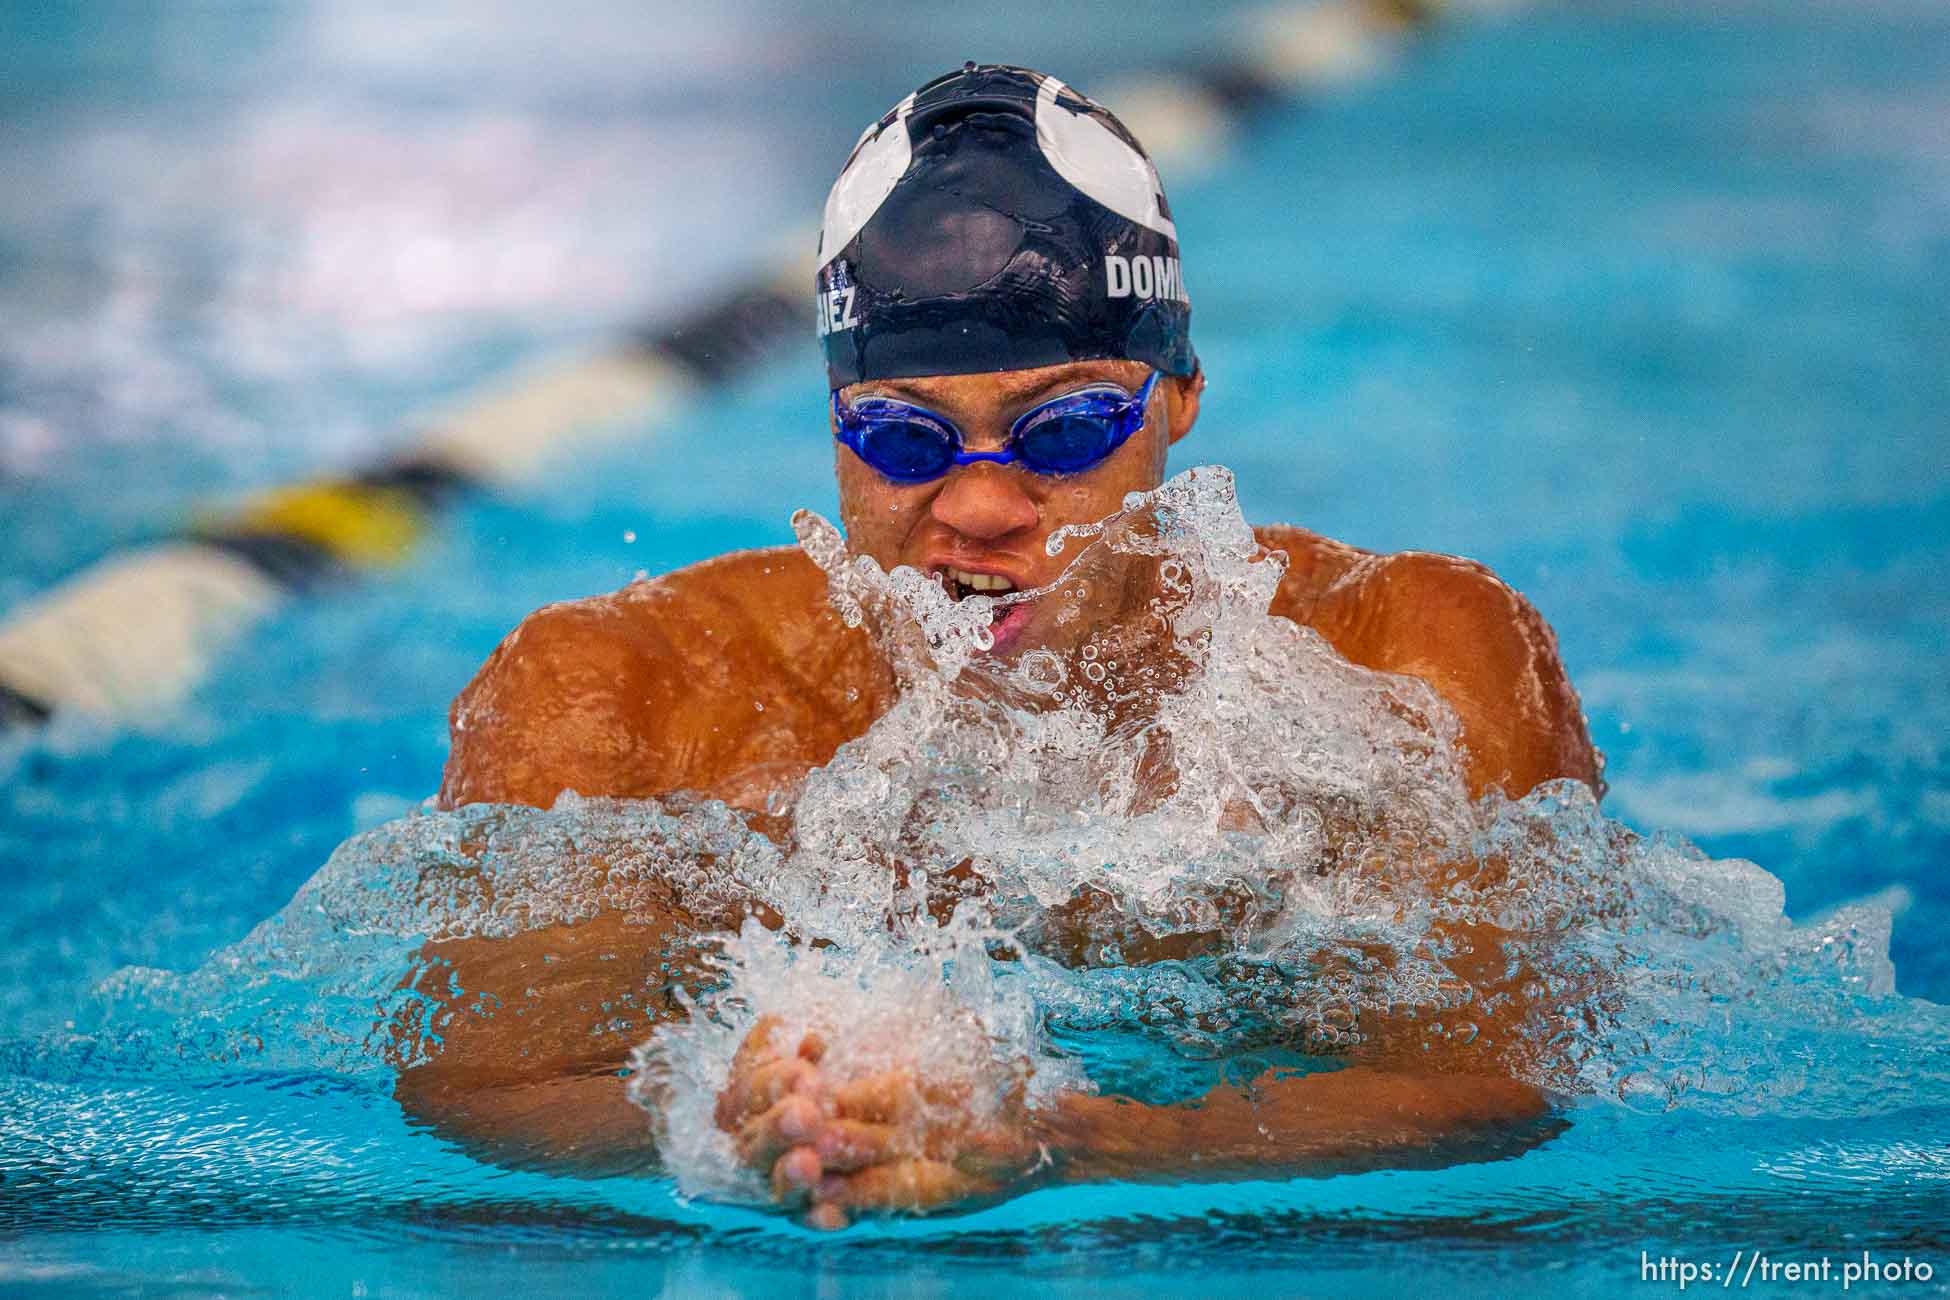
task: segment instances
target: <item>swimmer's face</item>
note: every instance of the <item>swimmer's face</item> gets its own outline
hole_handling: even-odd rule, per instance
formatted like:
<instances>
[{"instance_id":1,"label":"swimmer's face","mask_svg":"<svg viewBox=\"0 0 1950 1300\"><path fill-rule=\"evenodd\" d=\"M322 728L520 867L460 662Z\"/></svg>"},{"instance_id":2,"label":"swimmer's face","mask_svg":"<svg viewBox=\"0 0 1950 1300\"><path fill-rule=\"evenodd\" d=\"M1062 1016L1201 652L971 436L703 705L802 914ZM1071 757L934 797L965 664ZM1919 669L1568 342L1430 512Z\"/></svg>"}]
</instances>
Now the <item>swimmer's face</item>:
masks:
<instances>
[{"instance_id":1,"label":"swimmer's face","mask_svg":"<svg viewBox=\"0 0 1950 1300\"><path fill-rule=\"evenodd\" d=\"M1065 525L1097 522L1120 509L1127 493L1154 489L1163 482L1168 447L1189 432L1196 419L1203 376L1163 377L1151 393L1145 425L1100 465L1073 476L1043 476L1019 466L985 462L955 467L940 479L915 485L888 480L836 442L841 515L851 551L872 557L885 571L903 565L950 578L956 573L1002 578L1017 590L1045 586L1062 573L1066 559L1046 553L1049 534ZM1033 407L1078 389L1108 381L1135 393L1151 372L1144 364L1127 361L1092 361L1014 371L871 381L846 387L842 396L853 402L870 395L894 397L918 404L952 421L962 431L968 452L1002 450L1014 420ZM951 594L966 591L950 582ZM998 650L1005 637L998 624Z\"/></svg>"}]
</instances>

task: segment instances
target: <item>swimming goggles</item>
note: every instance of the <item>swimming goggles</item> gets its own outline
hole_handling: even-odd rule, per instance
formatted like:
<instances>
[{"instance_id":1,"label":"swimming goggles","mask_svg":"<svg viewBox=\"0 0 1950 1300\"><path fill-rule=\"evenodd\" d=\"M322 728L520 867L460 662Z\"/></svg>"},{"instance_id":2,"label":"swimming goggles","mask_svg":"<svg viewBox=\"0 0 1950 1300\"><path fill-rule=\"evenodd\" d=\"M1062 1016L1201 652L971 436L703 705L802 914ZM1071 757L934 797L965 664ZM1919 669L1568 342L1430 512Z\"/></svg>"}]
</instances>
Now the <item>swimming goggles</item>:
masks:
<instances>
[{"instance_id":1,"label":"swimming goggles","mask_svg":"<svg viewBox=\"0 0 1950 1300\"><path fill-rule=\"evenodd\" d=\"M837 439L883 476L905 484L937 480L955 466L984 462L1016 464L1043 476L1081 473L1103 462L1144 425L1147 402L1161 372L1155 370L1133 396L1114 384L1102 383L1052 399L1023 414L1013 423L1003 450L996 452L967 452L961 432L953 422L920 406L894 398L871 396L849 405L836 388L831 396Z\"/></svg>"}]
</instances>

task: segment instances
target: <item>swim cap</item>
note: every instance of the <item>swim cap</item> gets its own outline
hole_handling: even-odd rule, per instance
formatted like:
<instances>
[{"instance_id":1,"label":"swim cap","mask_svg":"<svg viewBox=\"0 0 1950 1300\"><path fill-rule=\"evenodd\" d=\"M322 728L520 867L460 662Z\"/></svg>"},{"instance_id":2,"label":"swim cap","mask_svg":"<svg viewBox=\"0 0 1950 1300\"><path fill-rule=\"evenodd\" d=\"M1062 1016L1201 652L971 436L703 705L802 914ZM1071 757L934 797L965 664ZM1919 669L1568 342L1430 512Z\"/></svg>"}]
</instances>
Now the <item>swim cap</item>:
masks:
<instances>
[{"instance_id":1,"label":"swim cap","mask_svg":"<svg viewBox=\"0 0 1950 1300\"><path fill-rule=\"evenodd\" d=\"M1017 67L968 64L910 94L863 133L828 197L820 239L816 280L818 322L832 387L873 379L1017 369L1096 359L1134 359L1176 376L1196 370L1175 230L1156 170L1134 137L1106 109L1044 74Z\"/></svg>"}]
</instances>

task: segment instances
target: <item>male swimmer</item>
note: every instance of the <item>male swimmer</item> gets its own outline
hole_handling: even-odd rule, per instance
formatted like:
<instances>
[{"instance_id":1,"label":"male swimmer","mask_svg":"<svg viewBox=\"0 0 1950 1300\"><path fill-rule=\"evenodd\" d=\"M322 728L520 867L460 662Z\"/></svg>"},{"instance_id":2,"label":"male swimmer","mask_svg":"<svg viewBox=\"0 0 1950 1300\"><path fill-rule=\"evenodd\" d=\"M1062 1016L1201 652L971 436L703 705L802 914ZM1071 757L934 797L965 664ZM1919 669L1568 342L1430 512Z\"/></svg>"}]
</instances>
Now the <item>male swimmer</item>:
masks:
<instances>
[{"instance_id":1,"label":"male swimmer","mask_svg":"<svg viewBox=\"0 0 1950 1300\"><path fill-rule=\"evenodd\" d=\"M830 193L820 240L815 299L832 392L829 409L846 546L889 571L904 565L938 577L956 597L1041 589L1063 570L1044 544L1059 527L1096 522L1163 481L1167 450L1193 430L1205 381L1192 347L1176 230L1150 158L1110 112L1045 75L1014 67L967 65L920 88L866 130ZM612 594L540 609L510 635L456 700L441 802L552 805L563 792L633 799L699 792L755 812L887 712L900 687L872 641L830 608L825 575L796 547L727 555ZM936 1208L1000 1196L1052 1177L1222 1177L1436 1160L1458 1140L1543 1113L1542 1094L1501 1070L1377 1050L1349 1068L1218 1090L1185 1107L1076 1095L977 1132L932 1109L923 1134L898 1098L929 1083L926 1060L897 1076L838 1084L820 1074L821 1043L783 1041L762 1021L724 1082L717 1119L780 1199L830 1227L863 1210ZM644 1114L625 1098L630 1039L597 1032L618 1009L678 1016L661 953L673 940L735 928L744 918L674 895L661 915L551 926L514 937L428 944L429 998L501 1011L447 1017L433 1058L400 1073L398 1097L412 1116L495 1157L619 1170L651 1161ZM1270 612L1314 630L1351 664L1426 681L1460 720L1468 793L1521 795L1554 778L1598 785L1598 762L1548 627L1519 595L1477 563L1422 552L1377 556L1290 526L1255 532L1290 560ZM992 627L997 655L1019 650L1034 604L1011 605Z\"/></svg>"}]
</instances>

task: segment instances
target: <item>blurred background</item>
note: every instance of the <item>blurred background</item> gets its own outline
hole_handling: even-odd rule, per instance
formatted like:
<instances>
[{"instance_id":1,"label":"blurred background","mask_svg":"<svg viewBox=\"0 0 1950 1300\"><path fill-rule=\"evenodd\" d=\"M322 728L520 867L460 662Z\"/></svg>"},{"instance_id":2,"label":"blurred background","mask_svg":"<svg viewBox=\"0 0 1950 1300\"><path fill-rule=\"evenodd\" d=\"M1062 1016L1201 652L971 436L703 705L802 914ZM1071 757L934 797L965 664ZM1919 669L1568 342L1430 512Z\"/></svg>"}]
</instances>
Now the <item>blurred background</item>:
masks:
<instances>
[{"instance_id":1,"label":"blurred background","mask_svg":"<svg viewBox=\"0 0 1950 1300\"><path fill-rule=\"evenodd\" d=\"M1299 523L1370 548L1457 551L1493 564L1552 620L1610 768L1612 814L1759 862L1786 880L1793 915L1891 889L1900 987L1950 1000L1950 886L1950 450L1950 11L1937 0L1570 0L1462 9L1166 171L1210 390L1202 424L1173 463L1231 465L1250 519ZM860 130L915 85L969 58L1040 66L1090 94L1136 70L1222 60L1255 38L1255 10L1134 0L1117 6L480 4L98 2L0 5L0 620L70 573L261 487L366 466L415 446L414 415L532 363L671 324L795 240L808 252L827 187ZM733 386L597 449L579 448L520 491L471 497L395 572L294 603L248 635L186 704L127 728L72 718L0 742L0 1018L28 1032L57 1023L81 987L130 962L185 967L278 908L346 835L407 811L437 786L449 698L524 612L738 547L786 542L793 508L834 509L822 373L810 330Z\"/></svg>"}]
</instances>

